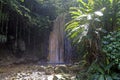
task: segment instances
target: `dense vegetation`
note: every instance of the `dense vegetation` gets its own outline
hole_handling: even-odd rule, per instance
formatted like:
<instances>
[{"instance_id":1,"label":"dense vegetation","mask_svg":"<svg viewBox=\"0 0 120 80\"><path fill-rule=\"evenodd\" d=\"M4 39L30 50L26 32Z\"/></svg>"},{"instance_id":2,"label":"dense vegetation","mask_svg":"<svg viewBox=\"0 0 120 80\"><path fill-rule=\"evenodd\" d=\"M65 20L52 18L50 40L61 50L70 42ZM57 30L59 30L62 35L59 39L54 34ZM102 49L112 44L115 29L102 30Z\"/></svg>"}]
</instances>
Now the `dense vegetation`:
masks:
<instances>
[{"instance_id":1,"label":"dense vegetation","mask_svg":"<svg viewBox=\"0 0 120 80\"><path fill-rule=\"evenodd\" d=\"M78 75L78 80L120 80L120 27L120 0L67 0L1 0L0 3L0 49L1 47L2 49L3 45L8 45L10 40L13 39L17 40L18 39L23 39L27 45L29 50L31 45L33 47L36 49L37 48L42 49L43 45L47 44L50 31L52 30L53 21L56 17L62 13L66 13L67 14L66 19L66 31L67 35L72 42L72 46L74 49L74 54L78 55L78 58L79 64L82 69ZM41 53L45 53L42 50L41 51ZM38 46L41 45L40 47Z\"/></svg>"},{"instance_id":2,"label":"dense vegetation","mask_svg":"<svg viewBox=\"0 0 120 80\"><path fill-rule=\"evenodd\" d=\"M77 52L81 57L82 55L82 62L79 64L84 66L84 70L87 65L88 66L84 72L83 70L83 73L80 72L79 78L82 80L119 80L120 78L119 73L120 75L120 70L119 65L120 61L119 52L120 54L119 47L119 35L120 21L119 23L120 17L119 19L120 11L120 1L118 0L78 0L79 5L76 7L72 7L70 8L70 12L72 15L72 21L69 22L66 29L68 33L68 35L73 41L73 45L77 44L77 49L75 50L79 50Z\"/></svg>"}]
</instances>

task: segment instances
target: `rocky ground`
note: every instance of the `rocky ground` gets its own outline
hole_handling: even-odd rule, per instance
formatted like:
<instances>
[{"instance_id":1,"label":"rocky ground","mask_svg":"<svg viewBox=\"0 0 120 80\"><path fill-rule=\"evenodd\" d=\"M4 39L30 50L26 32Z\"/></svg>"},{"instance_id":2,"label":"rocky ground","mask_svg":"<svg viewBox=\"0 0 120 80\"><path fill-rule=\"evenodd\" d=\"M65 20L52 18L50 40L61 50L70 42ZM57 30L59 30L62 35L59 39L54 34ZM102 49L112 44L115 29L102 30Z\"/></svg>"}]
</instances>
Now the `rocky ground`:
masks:
<instances>
[{"instance_id":1,"label":"rocky ground","mask_svg":"<svg viewBox=\"0 0 120 80\"><path fill-rule=\"evenodd\" d=\"M57 66L53 65L47 65L41 66L43 65L28 64L20 64L18 65L1 66L0 69L0 80L76 80L76 74L75 70L76 68L75 66L67 65L55 65Z\"/></svg>"},{"instance_id":2,"label":"rocky ground","mask_svg":"<svg viewBox=\"0 0 120 80\"><path fill-rule=\"evenodd\" d=\"M63 64L55 65L57 64L48 64L44 62L38 61L37 57L36 60L34 57L34 60L30 58L29 59L21 58L22 59L11 58L7 57L9 58L4 59L6 60L2 59L0 62L0 80L76 80L76 76L77 72L80 72L77 70L81 70L79 69L79 65Z\"/></svg>"},{"instance_id":3,"label":"rocky ground","mask_svg":"<svg viewBox=\"0 0 120 80\"><path fill-rule=\"evenodd\" d=\"M0 56L0 80L76 80L76 76L77 72L79 72L80 68L79 65L63 64L59 65L53 64L47 64L47 63L43 61L45 60L40 60L35 56L31 55L33 56L28 55L30 56L27 55L23 57L18 59L19 58L17 58L12 55L7 56L9 55L7 54L2 54L4 55Z\"/></svg>"}]
</instances>

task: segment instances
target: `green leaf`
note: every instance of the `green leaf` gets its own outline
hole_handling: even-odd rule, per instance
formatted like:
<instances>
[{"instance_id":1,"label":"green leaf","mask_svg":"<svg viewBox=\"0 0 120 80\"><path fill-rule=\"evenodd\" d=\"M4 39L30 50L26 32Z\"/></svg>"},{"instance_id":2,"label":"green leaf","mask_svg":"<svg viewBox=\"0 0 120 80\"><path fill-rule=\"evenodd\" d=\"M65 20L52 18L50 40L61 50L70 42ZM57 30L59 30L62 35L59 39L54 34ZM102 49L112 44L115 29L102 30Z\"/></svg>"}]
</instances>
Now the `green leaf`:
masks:
<instances>
[{"instance_id":1,"label":"green leaf","mask_svg":"<svg viewBox=\"0 0 120 80\"><path fill-rule=\"evenodd\" d=\"M66 30L72 29L79 26L79 22L75 21L72 21L67 24L66 23L66 27L67 25Z\"/></svg>"},{"instance_id":2,"label":"green leaf","mask_svg":"<svg viewBox=\"0 0 120 80\"><path fill-rule=\"evenodd\" d=\"M19 0L22 2L24 2L24 0Z\"/></svg>"},{"instance_id":3,"label":"green leaf","mask_svg":"<svg viewBox=\"0 0 120 80\"><path fill-rule=\"evenodd\" d=\"M110 0L111 5L113 2L113 0Z\"/></svg>"},{"instance_id":4,"label":"green leaf","mask_svg":"<svg viewBox=\"0 0 120 80\"><path fill-rule=\"evenodd\" d=\"M105 80L113 80L111 76L107 75L105 76Z\"/></svg>"},{"instance_id":5,"label":"green leaf","mask_svg":"<svg viewBox=\"0 0 120 80\"><path fill-rule=\"evenodd\" d=\"M99 75L101 76L97 79L100 80L105 80L104 77L104 75Z\"/></svg>"},{"instance_id":6,"label":"green leaf","mask_svg":"<svg viewBox=\"0 0 120 80\"><path fill-rule=\"evenodd\" d=\"M120 75L116 73L112 73L112 78L115 80L120 80Z\"/></svg>"},{"instance_id":7,"label":"green leaf","mask_svg":"<svg viewBox=\"0 0 120 80\"><path fill-rule=\"evenodd\" d=\"M110 70L110 68L114 65L114 61L113 61L105 67L105 71Z\"/></svg>"},{"instance_id":8,"label":"green leaf","mask_svg":"<svg viewBox=\"0 0 120 80\"><path fill-rule=\"evenodd\" d=\"M92 75L91 75L89 80L98 80L98 79L100 75L96 73Z\"/></svg>"}]
</instances>

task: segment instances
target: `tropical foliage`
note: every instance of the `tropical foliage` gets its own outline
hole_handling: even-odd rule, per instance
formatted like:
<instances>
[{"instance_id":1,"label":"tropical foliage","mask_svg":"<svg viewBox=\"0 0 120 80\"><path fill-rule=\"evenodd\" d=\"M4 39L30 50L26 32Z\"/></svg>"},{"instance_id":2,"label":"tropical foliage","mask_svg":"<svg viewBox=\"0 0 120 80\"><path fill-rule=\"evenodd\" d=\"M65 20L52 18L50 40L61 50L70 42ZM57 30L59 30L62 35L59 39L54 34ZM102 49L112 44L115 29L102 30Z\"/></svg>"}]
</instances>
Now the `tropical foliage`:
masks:
<instances>
[{"instance_id":1,"label":"tropical foliage","mask_svg":"<svg viewBox=\"0 0 120 80\"><path fill-rule=\"evenodd\" d=\"M77 6L79 7L74 7L70 8L70 13L72 14L72 18L73 20L68 23L67 26L66 31L67 29L68 35L72 40L73 38L73 43L76 43L74 44L78 43L79 46L79 42L81 45L81 41L84 46L79 48L81 51L81 49L85 51L82 51L82 55L83 54L85 53L89 55L89 53L95 58L97 58L100 52L101 47L99 43L100 39L100 35L99 32L100 32L102 27L101 22L101 16L103 16L103 12L105 8L104 7L95 11L94 10L94 5L93 1L89 0L87 1L89 2L85 2L81 0L79 0L80 5Z\"/></svg>"},{"instance_id":2,"label":"tropical foliage","mask_svg":"<svg viewBox=\"0 0 120 80\"><path fill-rule=\"evenodd\" d=\"M80 56L82 56L82 59L85 60L85 64L87 61L87 64L91 67L88 67L87 71L83 71L83 73L80 73L79 78L81 78L81 80L85 79L85 80L89 79L90 80L111 80L116 79L114 80L119 80L118 76L119 77L120 77L115 70L116 68L118 71L118 68L112 66L120 65L119 64L119 46L119 40L117 34L118 36L120 32L112 32L109 34L107 34L111 31L119 30L120 24L119 22L120 18L119 19L120 11L120 5L119 7L120 1L118 0L78 0L79 5L76 7L71 7L70 9L70 13L72 17L72 19L67 25L66 30L71 40L72 38L73 44L74 45L78 44L77 50ZM101 45L103 41L103 43L105 44ZM105 36L106 35L108 36Z\"/></svg>"},{"instance_id":3,"label":"tropical foliage","mask_svg":"<svg viewBox=\"0 0 120 80\"><path fill-rule=\"evenodd\" d=\"M104 54L105 52L110 62L114 62L114 66L115 64L114 68L115 66L118 71L120 70L120 43L119 45L120 41L120 31L113 31L115 32L110 32L108 35L103 37L103 42L102 40L103 46L103 48Z\"/></svg>"}]
</instances>

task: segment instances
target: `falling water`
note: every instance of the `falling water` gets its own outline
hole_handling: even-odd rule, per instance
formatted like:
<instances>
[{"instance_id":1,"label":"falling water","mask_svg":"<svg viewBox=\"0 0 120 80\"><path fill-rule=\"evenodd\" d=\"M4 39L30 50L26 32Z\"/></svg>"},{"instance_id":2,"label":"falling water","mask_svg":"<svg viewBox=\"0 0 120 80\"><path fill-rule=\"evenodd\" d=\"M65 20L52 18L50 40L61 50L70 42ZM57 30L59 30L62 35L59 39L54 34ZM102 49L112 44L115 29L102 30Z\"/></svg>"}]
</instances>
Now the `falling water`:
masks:
<instances>
[{"instance_id":1,"label":"falling water","mask_svg":"<svg viewBox=\"0 0 120 80\"><path fill-rule=\"evenodd\" d=\"M65 14L63 14L59 16L55 19L53 27L53 29L50 34L49 39L49 53L48 57L49 63L64 63L64 30L65 18Z\"/></svg>"},{"instance_id":2,"label":"falling water","mask_svg":"<svg viewBox=\"0 0 120 80\"><path fill-rule=\"evenodd\" d=\"M71 42L66 35L64 38L64 59L66 63L71 63L72 53L72 49Z\"/></svg>"}]
</instances>

